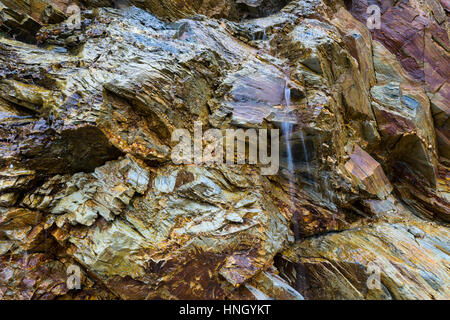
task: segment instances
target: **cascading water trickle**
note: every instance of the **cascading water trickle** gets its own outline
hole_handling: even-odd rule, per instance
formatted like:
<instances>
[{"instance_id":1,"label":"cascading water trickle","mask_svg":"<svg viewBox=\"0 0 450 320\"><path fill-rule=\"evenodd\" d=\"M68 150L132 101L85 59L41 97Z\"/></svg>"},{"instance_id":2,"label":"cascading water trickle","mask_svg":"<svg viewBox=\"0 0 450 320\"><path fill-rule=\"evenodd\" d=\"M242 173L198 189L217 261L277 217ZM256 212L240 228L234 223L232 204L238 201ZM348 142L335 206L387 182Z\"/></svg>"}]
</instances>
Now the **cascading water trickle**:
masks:
<instances>
[{"instance_id":1,"label":"cascading water trickle","mask_svg":"<svg viewBox=\"0 0 450 320\"><path fill-rule=\"evenodd\" d=\"M293 214L292 221L293 229L295 240L300 239L299 224L299 212L297 211L295 197L295 171L291 140L293 132L293 123L289 121L288 115L290 111L291 99L291 90L289 86L289 80L286 80L285 90L286 120L282 124L282 133L285 138L286 150L286 155L288 174L290 205ZM297 289L303 288L305 291L306 286L303 268L299 265L296 266L297 282ZM306 151L305 141L302 134L302 139L303 149L305 153L305 158L308 162L308 157ZM308 174L309 172L309 166L308 168Z\"/></svg>"},{"instance_id":2,"label":"cascading water trickle","mask_svg":"<svg viewBox=\"0 0 450 320\"><path fill-rule=\"evenodd\" d=\"M288 121L284 121L282 124L282 128L283 134L285 138L287 157L287 162L289 174L290 177L293 174L294 168L292 149L290 141L292 134L293 124ZM287 83L286 82L285 93L286 113L290 112L289 111L290 105L290 89Z\"/></svg>"},{"instance_id":3,"label":"cascading water trickle","mask_svg":"<svg viewBox=\"0 0 450 320\"><path fill-rule=\"evenodd\" d=\"M289 190L290 200L290 206L293 213L293 228L295 239L299 239L299 233L295 203L295 199L294 195L295 191L294 174L294 161L293 157L291 141L293 129L293 124L287 118L282 124L282 133L285 139L286 151L286 157L288 173ZM290 105L291 99L291 90L289 86L289 82L286 80L285 90L285 94L286 116L289 112Z\"/></svg>"},{"instance_id":4,"label":"cascading water trickle","mask_svg":"<svg viewBox=\"0 0 450 320\"><path fill-rule=\"evenodd\" d=\"M287 163L287 167L289 172L289 175L292 175L294 168L292 152L292 148L290 142L290 141L292 134L292 130L293 126L291 123L287 122L283 122L282 125L282 131L285 138L286 148Z\"/></svg>"}]
</instances>

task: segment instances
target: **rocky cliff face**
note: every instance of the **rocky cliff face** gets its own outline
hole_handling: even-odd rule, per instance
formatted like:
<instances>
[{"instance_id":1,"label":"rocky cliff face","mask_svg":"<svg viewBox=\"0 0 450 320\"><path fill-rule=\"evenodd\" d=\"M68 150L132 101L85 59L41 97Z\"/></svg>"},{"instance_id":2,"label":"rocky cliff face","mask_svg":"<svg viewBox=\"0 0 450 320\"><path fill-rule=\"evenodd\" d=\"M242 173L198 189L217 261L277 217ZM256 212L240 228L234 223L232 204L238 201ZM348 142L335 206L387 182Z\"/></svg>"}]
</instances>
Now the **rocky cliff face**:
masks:
<instances>
[{"instance_id":1,"label":"rocky cliff face","mask_svg":"<svg viewBox=\"0 0 450 320\"><path fill-rule=\"evenodd\" d=\"M56 0L18 1L0 0L0 299L450 299L448 223L450 219L449 156L449 1L443 0L420 1L364 0L335 1L321 0L287 1L244 0L192 1L74 1ZM282 130L280 172L270 176L262 175L260 165L176 164L170 158L176 143L171 138L176 128L194 132L194 123L201 123L204 129L283 129L288 121L290 131ZM381 10L381 29L367 29L368 6L376 3ZM75 4L82 10L79 28L67 23L68 8ZM78 290L68 282L74 268L80 271Z\"/></svg>"}]
</instances>

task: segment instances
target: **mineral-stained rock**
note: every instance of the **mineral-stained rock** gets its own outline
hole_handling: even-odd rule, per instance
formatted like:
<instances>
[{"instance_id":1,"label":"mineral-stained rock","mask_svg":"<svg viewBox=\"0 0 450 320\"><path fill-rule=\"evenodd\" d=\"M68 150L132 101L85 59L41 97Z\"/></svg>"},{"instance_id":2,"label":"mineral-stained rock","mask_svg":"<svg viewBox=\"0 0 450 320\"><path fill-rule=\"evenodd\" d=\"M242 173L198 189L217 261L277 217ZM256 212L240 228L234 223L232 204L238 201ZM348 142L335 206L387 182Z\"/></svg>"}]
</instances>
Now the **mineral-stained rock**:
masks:
<instances>
[{"instance_id":1,"label":"mineral-stained rock","mask_svg":"<svg viewBox=\"0 0 450 320\"><path fill-rule=\"evenodd\" d=\"M445 1L382 1L383 30L370 32L364 19L368 1L268 1L262 0L174 1L66 1L62 0L2 1L0 53L0 299L327 299L331 298L384 299L448 299L448 229L444 223L449 221L448 86ZM172 138L177 129L193 135L200 124L207 129L280 129L280 169L276 175L264 176L259 164L198 163L204 155L194 154L195 163L175 164L170 157L177 146ZM81 7L81 24L76 29L65 21L69 4ZM81 273L81 291L68 288L69 268L77 267ZM365 271L381 269L381 287L374 289L375 280Z\"/></svg>"},{"instance_id":2,"label":"mineral-stained rock","mask_svg":"<svg viewBox=\"0 0 450 320\"><path fill-rule=\"evenodd\" d=\"M390 165L385 167L389 175L395 175L397 187L401 192L405 200L423 215L437 217L447 220L446 208L448 202L446 195L448 188L446 183L441 187L441 181L446 177L441 172L445 171L438 162L445 163L446 147L445 149L446 139L445 133L448 117L442 103L443 98L439 93L432 96L429 92L425 92L421 84L416 82L410 75L405 72L393 54L389 53L379 42L374 43L374 65L378 84L372 88L373 107L382 139L389 151ZM434 97L430 101L429 96Z\"/></svg>"},{"instance_id":3,"label":"mineral-stained rock","mask_svg":"<svg viewBox=\"0 0 450 320\"><path fill-rule=\"evenodd\" d=\"M449 299L448 258L448 229L444 227L418 222L410 221L406 223L380 223L303 241L282 255L279 267L283 276L288 279L290 284L307 298L320 299Z\"/></svg>"},{"instance_id":4,"label":"mineral-stained rock","mask_svg":"<svg viewBox=\"0 0 450 320\"><path fill-rule=\"evenodd\" d=\"M81 285L84 289L70 291L67 285L67 280L70 269L71 261L67 259L62 259L63 261L54 260L50 254L40 253L31 253L21 256L17 255L11 256L7 255L0 257L0 264L1 268L0 275L0 298L4 300L48 300L57 298L66 299L113 299L116 297L103 288L97 288L93 287L94 282L82 273Z\"/></svg>"},{"instance_id":5,"label":"mineral-stained rock","mask_svg":"<svg viewBox=\"0 0 450 320\"><path fill-rule=\"evenodd\" d=\"M426 92L432 99L433 115L436 115L436 136L439 147L439 152L442 156L442 161L446 161L448 146L448 124L444 124L448 118L448 111L442 99L449 100L448 92L449 58L449 47L448 20L444 12L448 9L448 2L434 0L424 2L418 1L398 1L394 3L390 1L378 1L382 5L381 30L373 30L373 37L384 44L388 50L396 56L399 62L408 73L411 78L418 81L420 86L424 85ZM349 10L363 23L367 18L366 10L369 5L369 1L363 0L361 1L350 1ZM399 77L392 74L391 79ZM382 56L378 55L379 59L383 60ZM396 70L402 73L396 66Z\"/></svg>"},{"instance_id":6,"label":"mineral-stained rock","mask_svg":"<svg viewBox=\"0 0 450 320\"><path fill-rule=\"evenodd\" d=\"M171 1L165 0L161 1L149 0L130 0L129 2L141 8L149 10L153 14L161 18L172 19L187 17L191 16L195 14L200 14L217 18L224 17L233 20L244 17L252 17L265 16L275 12L280 9L290 1L283 0L278 1L262 0L213 0L201 1L197 0L189 1L177 0Z\"/></svg>"},{"instance_id":7,"label":"mineral-stained rock","mask_svg":"<svg viewBox=\"0 0 450 320\"><path fill-rule=\"evenodd\" d=\"M18 229L32 225L36 225L41 219L41 213L37 211L31 211L26 209L20 208L16 208L5 211L7 212L2 213L0 220L0 228L3 230L9 230Z\"/></svg>"},{"instance_id":8,"label":"mineral-stained rock","mask_svg":"<svg viewBox=\"0 0 450 320\"><path fill-rule=\"evenodd\" d=\"M0 190L2 193L20 190L25 187L29 187L35 178L35 171L23 169L15 169L14 167L10 168L4 170L0 172L0 178L1 176L0 185Z\"/></svg>"},{"instance_id":9,"label":"mineral-stained rock","mask_svg":"<svg viewBox=\"0 0 450 320\"><path fill-rule=\"evenodd\" d=\"M164 0L160 1L152 0L87 0L81 1L75 0L71 3L76 3L81 7L86 5L93 7L113 7L117 9L127 8L133 5L150 12L157 17L167 20L174 20L200 14L210 17L219 18L225 17L231 20L236 20L240 18L251 17L266 16L279 10L286 5L289 1L283 0L278 1L262 0L209 0L205 1L195 0L190 1L176 0ZM68 0L40 0L51 4L59 9L71 2Z\"/></svg>"},{"instance_id":10,"label":"mineral-stained rock","mask_svg":"<svg viewBox=\"0 0 450 320\"><path fill-rule=\"evenodd\" d=\"M363 76L365 89L368 90L376 83L374 67L371 36L369 31L365 27L364 25L351 16L351 14L342 7L334 16L332 23L337 26L342 34L351 54L358 62L358 66L361 76Z\"/></svg>"},{"instance_id":11,"label":"mineral-stained rock","mask_svg":"<svg viewBox=\"0 0 450 320\"><path fill-rule=\"evenodd\" d=\"M262 194L263 184L259 183L250 196L248 183L247 191L232 194L233 185L217 171L191 168L182 169L166 168L155 174L152 187L146 169L131 159L124 159L119 162L110 162L89 175L74 175L70 182L58 177L52 182L60 193L54 193L49 186L25 197L24 204L54 213L57 217L55 224L61 228L66 227L66 236L57 236L62 246L67 243L70 252L80 263L106 282L107 287L122 298L135 298L130 283L140 283L140 287L153 288L153 292L148 292L139 298L156 297L174 298L202 297L208 285L217 287L207 295L211 298L224 298L233 295L231 288L239 285L270 265L270 260L289 238L285 217L274 207L270 209ZM223 281L218 278L208 280L207 276L191 290L186 289L192 285L191 270L204 273L212 268L232 284L228 292L222 289ZM182 267L189 254L196 254L200 259L190 261L188 270ZM204 265L201 256L210 259L210 264ZM229 218L233 214L240 217L239 221ZM72 228L68 224L91 227ZM192 177L188 179L181 178L182 175Z\"/></svg>"},{"instance_id":12,"label":"mineral-stained rock","mask_svg":"<svg viewBox=\"0 0 450 320\"><path fill-rule=\"evenodd\" d=\"M19 257L12 257L4 256L0 258L1 273L0 280L1 287L0 296L3 299L51 299L68 292L66 285L66 274L64 264L58 261L52 260L50 256L40 253L27 255L25 258Z\"/></svg>"},{"instance_id":13,"label":"mineral-stained rock","mask_svg":"<svg viewBox=\"0 0 450 320\"><path fill-rule=\"evenodd\" d=\"M439 160L447 165L449 164L450 152L449 154L450 146L450 119L449 121L450 114L450 110L448 102L450 98L450 86L447 81L436 94L429 94L430 98L431 110L433 116L435 131L436 129L436 140L438 148Z\"/></svg>"},{"instance_id":14,"label":"mineral-stained rock","mask_svg":"<svg viewBox=\"0 0 450 320\"><path fill-rule=\"evenodd\" d=\"M65 20L67 17L65 14L67 7L72 3L76 3L79 1L59 0L35 0L31 1L17 0L2 0L1 2L8 7L17 12L17 11L30 16L35 20L44 23L59 23Z\"/></svg>"}]
</instances>

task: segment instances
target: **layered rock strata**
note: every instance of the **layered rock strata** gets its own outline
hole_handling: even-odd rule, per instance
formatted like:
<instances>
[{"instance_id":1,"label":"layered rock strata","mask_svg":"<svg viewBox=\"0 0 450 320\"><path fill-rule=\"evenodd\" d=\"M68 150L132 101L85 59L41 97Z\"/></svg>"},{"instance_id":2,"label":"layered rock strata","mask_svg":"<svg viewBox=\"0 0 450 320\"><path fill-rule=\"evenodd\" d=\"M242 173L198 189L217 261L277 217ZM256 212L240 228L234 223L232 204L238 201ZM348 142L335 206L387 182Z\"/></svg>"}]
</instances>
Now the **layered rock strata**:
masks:
<instances>
[{"instance_id":1,"label":"layered rock strata","mask_svg":"<svg viewBox=\"0 0 450 320\"><path fill-rule=\"evenodd\" d=\"M313 0L283 2L239 0L201 1L14 1L0 0L0 299L450 299L448 223L450 219L448 110L449 46L447 1L375 1L381 9L381 30L367 29L369 0L335 1ZM258 164L175 164L170 156L178 143L171 138L178 128L194 134L196 122L207 129L280 129L289 121L293 133L280 139L280 171L266 177ZM82 13L79 27L67 23L69 5L77 5ZM74 268L81 272L77 289L70 286L68 281Z\"/></svg>"}]
</instances>

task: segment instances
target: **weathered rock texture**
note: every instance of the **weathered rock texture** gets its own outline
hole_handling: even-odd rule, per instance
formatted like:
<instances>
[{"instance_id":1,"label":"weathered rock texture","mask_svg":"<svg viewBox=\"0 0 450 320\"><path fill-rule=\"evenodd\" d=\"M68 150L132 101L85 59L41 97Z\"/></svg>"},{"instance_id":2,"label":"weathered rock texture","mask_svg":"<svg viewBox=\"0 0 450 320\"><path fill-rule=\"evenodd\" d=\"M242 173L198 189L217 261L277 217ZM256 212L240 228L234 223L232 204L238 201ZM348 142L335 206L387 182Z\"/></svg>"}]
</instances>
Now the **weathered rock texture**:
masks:
<instances>
[{"instance_id":1,"label":"weathered rock texture","mask_svg":"<svg viewBox=\"0 0 450 320\"><path fill-rule=\"evenodd\" d=\"M381 31L366 29L368 1L278 1L227 0L211 1L71 1L59 0L19 1L0 0L0 269L0 299L449 299L449 151L449 74L448 1L376 1L382 9ZM179 127L193 133L195 121L202 122L203 130L240 128L273 129L287 121L294 127L288 141L281 136L281 168L277 175L263 176L259 165L193 164L176 165L171 161L172 133ZM68 270L75 265L81 269L80 290L67 287ZM73 3L82 8L79 28L66 23ZM372 270L379 270L380 286L370 285ZM293 151L293 172L289 172L288 143Z\"/></svg>"}]
</instances>

